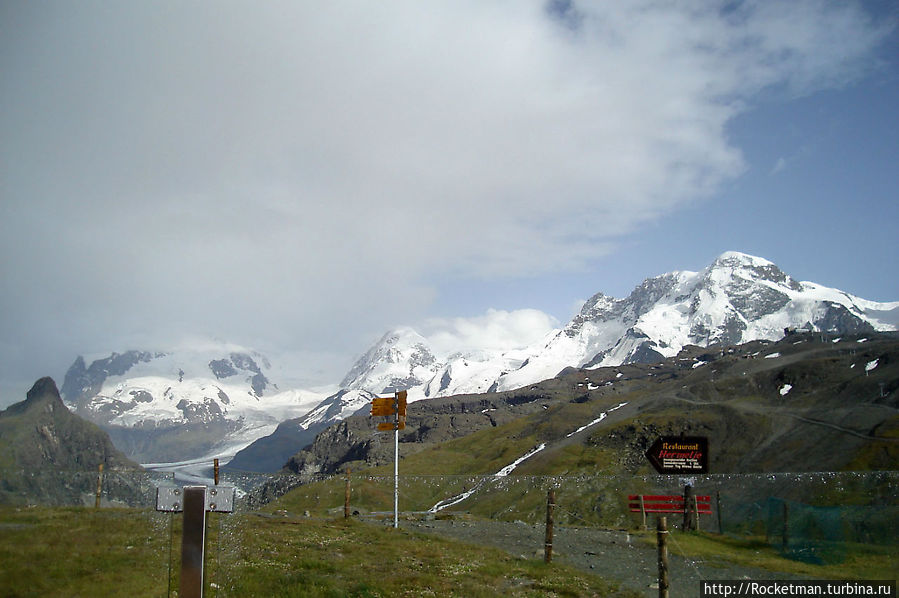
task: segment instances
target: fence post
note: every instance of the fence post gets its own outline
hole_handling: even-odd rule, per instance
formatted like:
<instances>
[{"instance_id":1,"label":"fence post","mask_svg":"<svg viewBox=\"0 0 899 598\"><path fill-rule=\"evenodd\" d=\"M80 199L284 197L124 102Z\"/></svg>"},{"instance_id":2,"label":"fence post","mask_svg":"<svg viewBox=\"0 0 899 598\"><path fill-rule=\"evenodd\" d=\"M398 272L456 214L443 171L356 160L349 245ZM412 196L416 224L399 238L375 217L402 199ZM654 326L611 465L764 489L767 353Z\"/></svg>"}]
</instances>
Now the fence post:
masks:
<instances>
[{"instance_id":1,"label":"fence post","mask_svg":"<svg viewBox=\"0 0 899 598\"><path fill-rule=\"evenodd\" d=\"M667 536L668 532L667 525L667 517L663 516L659 516L657 522L658 569L659 575L658 580L659 594L659 598L668 598L669 592L668 557L667 542Z\"/></svg>"},{"instance_id":2,"label":"fence post","mask_svg":"<svg viewBox=\"0 0 899 598\"><path fill-rule=\"evenodd\" d=\"M789 540L789 505L785 500L783 503L783 526L782 539L783 549L785 552L788 548Z\"/></svg>"},{"instance_id":3,"label":"fence post","mask_svg":"<svg viewBox=\"0 0 899 598\"><path fill-rule=\"evenodd\" d=\"M98 473L96 493L95 502L95 508L100 508L102 489L102 481L103 479L104 463L99 464Z\"/></svg>"},{"instance_id":4,"label":"fence post","mask_svg":"<svg viewBox=\"0 0 899 598\"><path fill-rule=\"evenodd\" d=\"M219 485L219 459L215 457L214 462L214 483L216 486Z\"/></svg>"},{"instance_id":5,"label":"fence post","mask_svg":"<svg viewBox=\"0 0 899 598\"><path fill-rule=\"evenodd\" d=\"M350 514L350 501L351 487L350 476L351 472L350 468L347 468L346 473L345 495L344 510L344 518L349 518Z\"/></svg>"},{"instance_id":6,"label":"fence post","mask_svg":"<svg viewBox=\"0 0 899 598\"><path fill-rule=\"evenodd\" d=\"M684 507L683 516L684 514L682 530L684 531L696 529L696 517L697 519L693 497L693 490L691 485L687 484L684 489L684 493L683 497Z\"/></svg>"},{"instance_id":7,"label":"fence post","mask_svg":"<svg viewBox=\"0 0 899 598\"><path fill-rule=\"evenodd\" d=\"M640 505L642 520L642 530L645 531L647 530L646 516L645 505L644 495L640 494L639 497Z\"/></svg>"},{"instance_id":8,"label":"fence post","mask_svg":"<svg viewBox=\"0 0 899 598\"><path fill-rule=\"evenodd\" d=\"M721 507L720 494L720 490L716 490L716 510L719 534L723 534L722 522Z\"/></svg>"},{"instance_id":9,"label":"fence post","mask_svg":"<svg viewBox=\"0 0 899 598\"><path fill-rule=\"evenodd\" d=\"M694 529L699 532L700 526L700 520L698 502L698 496L694 494L693 499L692 511L693 522L695 525Z\"/></svg>"},{"instance_id":10,"label":"fence post","mask_svg":"<svg viewBox=\"0 0 899 598\"><path fill-rule=\"evenodd\" d=\"M546 523L545 546L545 550L544 559L545 563L550 563L552 559L553 531L554 520L553 519L553 515L555 504L555 489L549 489L547 496L547 508Z\"/></svg>"}]
</instances>

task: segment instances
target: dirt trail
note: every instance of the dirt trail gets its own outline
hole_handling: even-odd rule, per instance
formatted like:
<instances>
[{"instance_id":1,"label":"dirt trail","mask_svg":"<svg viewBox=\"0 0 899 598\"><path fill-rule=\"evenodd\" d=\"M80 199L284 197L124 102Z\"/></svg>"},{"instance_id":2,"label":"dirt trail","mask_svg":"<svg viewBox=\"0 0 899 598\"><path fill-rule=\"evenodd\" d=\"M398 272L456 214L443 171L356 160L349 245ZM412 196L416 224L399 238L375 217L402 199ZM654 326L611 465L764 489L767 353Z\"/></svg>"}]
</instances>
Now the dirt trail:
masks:
<instances>
[{"instance_id":1,"label":"dirt trail","mask_svg":"<svg viewBox=\"0 0 899 598\"><path fill-rule=\"evenodd\" d=\"M554 537L554 561L568 564L595 574L639 592L648 598L658 598L658 575L657 550L654 544L624 531L556 526ZM406 529L452 537L469 543L491 545L523 558L543 558L544 527L515 522L434 520L436 521L405 521L400 524ZM694 561L671 555L669 559L670 598L697 598L700 593L700 580L747 580L799 579L794 576L761 569L737 566L723 560ZM677 531L669 536L672 542L677 542Z\"/></svg>"}]
</instances>

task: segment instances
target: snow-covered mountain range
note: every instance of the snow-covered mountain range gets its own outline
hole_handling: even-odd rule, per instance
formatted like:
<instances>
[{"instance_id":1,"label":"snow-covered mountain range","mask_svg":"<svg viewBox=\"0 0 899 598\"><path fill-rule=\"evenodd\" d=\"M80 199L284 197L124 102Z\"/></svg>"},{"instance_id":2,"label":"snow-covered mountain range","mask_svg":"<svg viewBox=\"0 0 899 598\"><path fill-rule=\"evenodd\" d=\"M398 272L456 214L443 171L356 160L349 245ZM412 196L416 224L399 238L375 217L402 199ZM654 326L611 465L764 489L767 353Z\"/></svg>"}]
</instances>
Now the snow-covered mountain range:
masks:
<instances>
[{"instance_id":1,"label":"snow-covered mountain range","mask_svg":"<svg viewBox=\"0 0 899 598\"><path fill-rule=\"evenodd\" d=\"M222 430L222 435L218 442L203 438L204 448L211 446L213 455L227 457L260 437L271 433L281 421L305 414L321 402L327 393L296 389L281 389L270 378L272 365L263 355L247 350L223 345L203 348L162 352L129 351L94 360L88 366L80 355L67 372L61 390L64 401L75 413L109 428L130 429L148 434L195 425ZM201 456L192 453L184 459Z\"/></svg>"},{"instance_id":2,"label":"snow-covered mountain range","mask_svg":"<svg viewBox=\"0 0 899 598\"><path fill-rule=\"evenodd\" d=\"M391 391L394 387L409 389L409 400L519 388L554 376L566 367L598 367L640 362L651 363L677 354L685 345L738 344L760 339L775 340L783 337L787 327L834 333L895 330L899 321L899 302L881 303L861 299L843 291L793 279L768 260L736 252L726 252L700 272L679 271L647 279L626 298L618 299L598 293L589 299L575 317L563 327L531 346L504 351L466 350L443 356L436 355L426 339L409 328L399 328L385 335L353 367L340 386L377 392Z\"/></svg>"},{"instance_id":3,"label":"snow-covered mountain range","mask_svg":"<svg viewBox=\"0 0 899 598\"><path fill-rule=\"evenodd\" d=\"M151 430L181 426L221 424L222 440L205 452L227 457L256 439L272 433L281 421L305 436L366 407L372 396L406 388L410 400L520 388L554 376L567 367L597 367L655 361L677 354L685 345L737 344L762 339L779 340L789 327L832 333L895 330L899 324L899 302L881 303L864 300L839 290L793 279L768 260L730 251L699 272L673 272L645 280L627 297L619 300L597 292L568 323L530 346L503 349L463 348L440 354L429 340L408 326L389 331L354 364L334 393L280 388L271 381L272 366L263 356L248 350L220 347L203 350L157 353L131 351L92 361L89 367L80 356L68 371L62 389L63 398L78 413L104 425L137 430ZM202 456L186 453L184 459Z\"/></svg>"}]
</instances>

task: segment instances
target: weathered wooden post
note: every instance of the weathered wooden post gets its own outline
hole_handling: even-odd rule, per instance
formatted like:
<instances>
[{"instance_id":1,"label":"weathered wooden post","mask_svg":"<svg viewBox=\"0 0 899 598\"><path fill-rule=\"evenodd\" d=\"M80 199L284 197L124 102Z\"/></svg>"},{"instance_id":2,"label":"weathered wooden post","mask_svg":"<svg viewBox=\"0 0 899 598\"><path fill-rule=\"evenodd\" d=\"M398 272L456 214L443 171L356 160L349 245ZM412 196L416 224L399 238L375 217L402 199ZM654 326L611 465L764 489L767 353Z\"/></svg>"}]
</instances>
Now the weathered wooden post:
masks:
<instances>
[{"instance_id":1,"label":"weathered wooden post","mask_svg":"<svg viewBox=\"0 0 899 598\"><path fill-rule=\"evenodd\" d=\"M659 593L659 598L668 598L669 594L668 553L667 544L667 536L668 532L667 525L667 517L663 516L659 516L657 522L658 569L659 573L658 581Z\"/></svg>"},{"instance_id":2,"label":"weathered wooden post","mask_svg":"<svg viewBox=\"0 0 899 598\"><path fill-rule=\"evenodd\" d=\"M183 509L184 513L181 558L180 596L184 598L203 598L203 572L205 549L206 515L206 486L188 486L183 489Z\"/></svg>"},{"instance_id":3,"label":"weathered wooden post","mask_svg":"<svg viewBox=\"0 0 899 598\"><path fill-rule=\"evenodd\" d=\"M552 560L553 534L554 518L555 496L555 489L549 489L547 496L547 504L546 525L545 542L544 559L545 563L550 563Z\"/></svg>"},{"instance_id":4,"label":"weathered wooden post","mask_svg":"<svg viewBox=\"0 0 899 598\"><path fill-rule=\"evenodd\" d=\"M694 530L699 531L700 527L699 506L699 499L697 495L693 495L692 514L694 525Z\"/></svg>"},{"instance_id":5,"label":"weathered wooden post","mask_svg":"<svg viewBox=\"0 0 899 598\"><path fill-rule=\"evenodd\" d=\"M219 459L215 457L214 462L214 483L216 486L219 485Z\"/></svg>"},{"instance_id":6,"label":"weathered wooden post","mask_svg":"<svg viewBox=\"0 0 899 598\"><path fill-rule=\"evenodd\" d=\"M642 519L642 530L645 531L647 530L646 514L645 507L645 502L644 495L639 495L640 507Z\"/></svg>"},{"instance_id":7,"label":"weathered wooden post","mask_svg":"<svg viewBox=\"0 0 899 598\"><path fill-rule=\"evenodd\" d=\"M683 502L683 521L682 530L696 530L696 521L697 517L695 508L695 504L693 496L693 490L691 485L687 484L684 489Z\"/></svg>"},{"instance_id":8,"label":"weathered wooden post","mask_svg":"<svg viewBox=\"0 0 899 598\"><path fill-rule=\"evenodd\" d=\"M102 491L102 483L103 479L104 463L99 464L98 473L96 493L95 502L95 509L100 507Z\"/></svg>"},{"instance_id":9,"label":"weathered wooden post","mask_svg":"<svg viewBox=\"0 0 899 598\"><path fill-rule=\"evenodd\" d=\"M716 511L718 527L718 533L723 534L722 520L721 509L720 490L716 490Z\"/></svg>"},{"instance_id":10,"label":"weathered wooden post","mask_svg":"<svg viewBox=\"0 0 899 598\"><path fill-rule=\"evenodd\" d=\"M783 549L785 552L788 548L789 540L789 505L785 500L783 503L783 524L782 541Z\"/></svg>"},{"instance_id":11,"label":"weathered wooden post","mask_svg":"<svg viewBox=\"0 0 899 598\"><path fill-rule=\"evenodd\" d=\"M204 563L206 532L206 511L232 513L236 488L216 486L209 488L205 486L187 486L182 488L169 486L157 487L157 511L184 513L182 539L181 572L179 598L203 598Z\"/></svg>"},{"instance_id":12,"label":"weathered wooden post","mask_svg":"<svg viewBox=\"0 0 899 598\"><path fill-rule=\"evenodd\" d=\"M351 470L347 467L346 474L345 494L344 511L344 519L349 518L350 514L350 499L351 491L350 478Z\"/></svg>"}]
</instances>

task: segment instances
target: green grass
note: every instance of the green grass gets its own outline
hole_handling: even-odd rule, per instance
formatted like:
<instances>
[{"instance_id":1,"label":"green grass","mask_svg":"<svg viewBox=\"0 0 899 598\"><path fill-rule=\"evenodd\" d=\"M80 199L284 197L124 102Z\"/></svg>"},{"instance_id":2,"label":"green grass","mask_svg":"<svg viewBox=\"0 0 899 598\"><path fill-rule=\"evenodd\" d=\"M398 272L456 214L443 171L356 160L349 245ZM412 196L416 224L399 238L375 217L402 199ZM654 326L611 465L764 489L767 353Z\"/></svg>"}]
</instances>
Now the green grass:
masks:
<instances>
[{"instance_id":1,"label":"green grass","mask_svg":"<svg viewBox=\"0 0 899 598\"><path fill-rule=\"evenodd\" d=\"M159 513L128 509L112 509L96 510L85 508L14 507L4 506L0 508L0 595L9 597L42 596L76 597L100 596L147 597L165 595L168 573L170 531L167 524L169 516Z\"/></svg>"},{"instance_id":2,"label":"green grass","mask_svg":"<svg viewBox=\"0 0 899 598\"><path fill-rule=\"evenodd\" d=\"M563 566L516 558L496 549L472 546L442 538L358 522L353 520L269 519L248 516L237 525L252 528L252 534L241 535L246 540L227 557L235 563L222 578L230 596L463 596L579 596L630 595L629 591L618 594L612 586L600 579Z\"/></svg>"},{"instance_id":3,"label":"green grass","mask_svg":"<svg viewBox=\"0 0 899 598\"><path fill-rule=\"evenodd\" d=\"M274 597L329 596L634 596L632 592L620 591L600 578L558 564L546 565L539 559L520 559L498 550L351 520L262 516L258 514L215 514L210 518L207 548L207 596ZM0 595L7 597L47 596L54 597L103 596L116 597L166 596L177 591L181 517L136 509L33 508L1 506L0 515Z\"/></svg>"},{"instance_id":4,"label":"green grass","mask_svg":"<svg viewBox=\"0 0 899 598\"><path fill-rule=\"evenodd\" d=\"M776 572L819 579L856 580L894 579L899 566L899 557L894 546L882 546L858 544L845 545L846 558L838 564L820 565L787 558L776 548L759 539L743 538L699 532L684 533L674 532L669 537L669 553L707 561L725 562L750 567L756 567ZM655 532L645 532L643 541L656 545Z\"/></svg>"}]
</instances>

